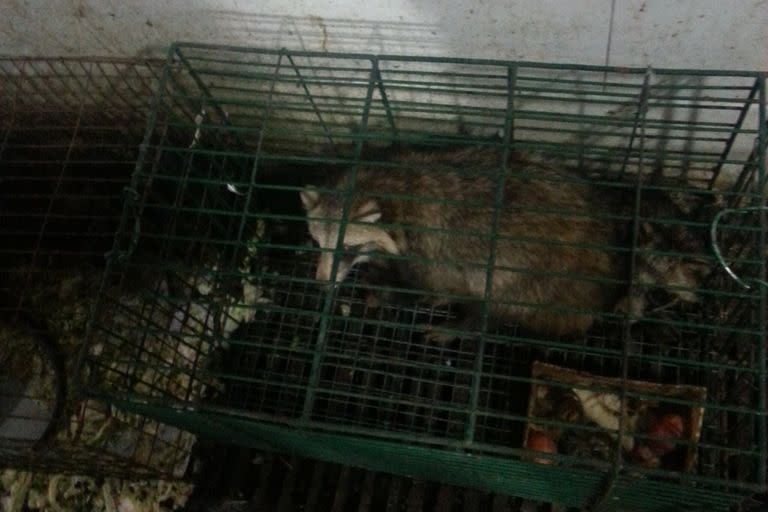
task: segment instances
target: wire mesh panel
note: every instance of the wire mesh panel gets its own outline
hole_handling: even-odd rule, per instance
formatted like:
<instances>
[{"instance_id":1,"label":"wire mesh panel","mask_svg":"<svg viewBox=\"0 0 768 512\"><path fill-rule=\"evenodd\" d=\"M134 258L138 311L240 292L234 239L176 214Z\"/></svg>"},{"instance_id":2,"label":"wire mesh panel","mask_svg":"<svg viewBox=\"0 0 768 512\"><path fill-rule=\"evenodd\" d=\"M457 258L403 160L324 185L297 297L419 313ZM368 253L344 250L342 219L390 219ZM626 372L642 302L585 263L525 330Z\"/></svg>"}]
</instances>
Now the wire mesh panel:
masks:
<instances>
[{"instance_id":1,"label":"wire mesh panel","mask_svg":"<svg viewBox=\"0 0 768 512\"><path fill-rule=\"evenodd\" d=\"M111 250L122 211L124 190L135 167L162 61L108 59L0 58L0 285L0 467L53 472L108 475L171 474L188 454L192 436L90 400L81 400L76 392L75 367L84 338L88 315L97 295L107 252ZM3 493L9 490L9 480L3 472ZM66 499L59 495L62 506L73 496L70 492ZM51 483L50 497L58 495Z\"/></svg>"},{"instance_id":2,"label":"wire mesh panel","mask_svg":"<svg viewBox=\"0 0 768 512\"><path fill-rule=\"evenodd\" d=\"M763 74L629 69L508 62L276 51L181 44L171 50L105 279L91 333L96 341L86 355L90 392L131 410L218 438L397 473L576 506L661 510L682 506L724 508L744 494L765 489L765 215L762 207L765 169L765 78ZM132 290L133 303L119 302L120 290Z\"/></svg>"}]
</instances>

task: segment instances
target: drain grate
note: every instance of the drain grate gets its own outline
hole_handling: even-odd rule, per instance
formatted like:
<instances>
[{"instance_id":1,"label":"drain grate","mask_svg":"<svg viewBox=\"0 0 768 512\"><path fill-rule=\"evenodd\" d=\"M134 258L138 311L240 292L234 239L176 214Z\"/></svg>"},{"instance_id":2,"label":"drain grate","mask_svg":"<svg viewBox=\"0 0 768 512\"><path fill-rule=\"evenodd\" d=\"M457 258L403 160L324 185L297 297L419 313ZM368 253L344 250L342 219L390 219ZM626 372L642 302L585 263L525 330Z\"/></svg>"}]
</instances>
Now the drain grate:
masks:
<instances>
[{"instance_id":1,"label":"drain grate","mask_svg":"<svg viewBox=\"0 0 768 512\"><path fill-rule=\"evenodd\" d=\"M431 482L420 481L336 464L296 457L267 454L258 451L209 445L198 447L201 470L196 477L197 483L195 493L188 507L188 512L294 512L485 512L566 512L545 504L537 504L506 496Z\"/></svg>"}]
</instances>

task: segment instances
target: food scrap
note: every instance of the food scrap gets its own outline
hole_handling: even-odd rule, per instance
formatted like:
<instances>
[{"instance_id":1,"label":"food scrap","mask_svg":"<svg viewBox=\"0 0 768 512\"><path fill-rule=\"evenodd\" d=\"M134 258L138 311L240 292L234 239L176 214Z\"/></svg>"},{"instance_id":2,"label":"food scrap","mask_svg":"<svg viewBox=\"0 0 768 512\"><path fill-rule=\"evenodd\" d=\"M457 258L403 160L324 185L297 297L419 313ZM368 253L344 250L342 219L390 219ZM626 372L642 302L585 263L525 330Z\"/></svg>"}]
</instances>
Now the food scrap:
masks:
<instances>
[{"instance_id":1,"label":"food scrap","mask_svg":"<svg viewBox=\"0 0 768 512\"><path fill-rule=\"evenodd\" d=\"M538 383L532 386L527 425L524 436L524 447L532 452L565 455L584 460L610 461L617 455L616 450L620 448L625 462L644 468L690 471L695 463L696 451L695 445L699 438L704 410L702 406L706 394L704 388L681 385L666 385L642 381L626 381L625 394L621 393L621 380L603 377L538 362L534 363L533 376ZM555 458L531 456L538 464L554 464Z\"/></svg>"},{"instance_id":2,"label":"food scrap","mask_svg":"<svg viewBox=\"0 0 768 512\"><path fill-rule=\"evenodd\" d=\"M532 430L529 434L527 444L526 446L529 450L549 454L557 454L557 446L555 442L549 434L540 430ZM544 464L553 464L553 459L537 457L533 459L535 463Z\"/></svg>"}]
</instances>

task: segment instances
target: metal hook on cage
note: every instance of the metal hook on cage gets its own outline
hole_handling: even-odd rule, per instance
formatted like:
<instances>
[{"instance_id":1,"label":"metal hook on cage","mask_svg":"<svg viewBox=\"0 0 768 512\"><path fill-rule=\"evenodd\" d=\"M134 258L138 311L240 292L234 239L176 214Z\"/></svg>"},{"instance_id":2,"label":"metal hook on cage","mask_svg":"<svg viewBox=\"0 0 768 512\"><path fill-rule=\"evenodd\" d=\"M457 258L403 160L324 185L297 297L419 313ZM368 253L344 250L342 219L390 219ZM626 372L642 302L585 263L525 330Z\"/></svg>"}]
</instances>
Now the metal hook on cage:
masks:
<instances>
[{"instance_id":1,"label":"metal hook on cage","mask_svg":"<svg viewBox=\"0 0 768 512\"><path fill-rule=\"evenodd\" d=\"M715 256L719 264L727 273L730 277L745 289L750 290L753 288L748 283L749 281L760 286L768 287L768 282L761 279L754 278L742 279L734 272L724 258L717 242L717 232L720 220L725 215L734 213L743 214L753 212L768 211L768 206L756 206L758 207L727 208L720 211L716 214L711 224L710 229L711 246Z\"/></svg>"}]
</instances>

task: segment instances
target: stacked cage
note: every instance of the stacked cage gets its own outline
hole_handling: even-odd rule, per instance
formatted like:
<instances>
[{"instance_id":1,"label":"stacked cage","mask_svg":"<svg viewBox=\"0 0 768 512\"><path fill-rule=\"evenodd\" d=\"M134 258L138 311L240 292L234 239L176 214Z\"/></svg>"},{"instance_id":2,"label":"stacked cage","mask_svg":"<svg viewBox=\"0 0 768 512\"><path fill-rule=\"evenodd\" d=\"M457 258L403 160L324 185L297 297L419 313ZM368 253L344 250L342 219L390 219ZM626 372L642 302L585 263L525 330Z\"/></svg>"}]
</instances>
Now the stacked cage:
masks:
<instances>
[{"instance_id":1,"label":"stacked cage","mask_svg":"<svg viewBox=\"0 0 768 512\"><path fill-rule=\"evenodd\" d=\"M0 459L2 496L40 485L64 507L73 496L86 491L83 480L58 478L56 485L31 480L8 469L102 476L154 476L180 473L179 462L189 456L190 435L173 428L174 436L169 438L158 423L118 411L109 405L82 399L77 390L76 366L84 340L88 317L96 298L106 262L105 255L111 250L122 213L124 191L134 171L162 61L117 59L0 58L0 271Z\"/></svg>"},{"instance_id":2,"label":"stacked cage","mask_svg":"<svg viewBox=\"0 0 768 512\"><path fill-rule=\"evenodd\" d=\"M762 208L765 164L765 76L759 73L677 71L261 50L179 43L171 48L99 296L83 361L88 393L125 409L221 440L566 505L657 510L686 506L720 509L765 486L765 215Z\"/></svg>"}]
</instances>

